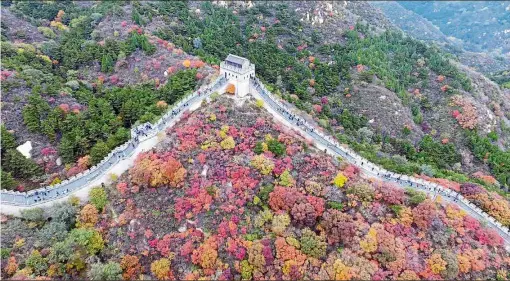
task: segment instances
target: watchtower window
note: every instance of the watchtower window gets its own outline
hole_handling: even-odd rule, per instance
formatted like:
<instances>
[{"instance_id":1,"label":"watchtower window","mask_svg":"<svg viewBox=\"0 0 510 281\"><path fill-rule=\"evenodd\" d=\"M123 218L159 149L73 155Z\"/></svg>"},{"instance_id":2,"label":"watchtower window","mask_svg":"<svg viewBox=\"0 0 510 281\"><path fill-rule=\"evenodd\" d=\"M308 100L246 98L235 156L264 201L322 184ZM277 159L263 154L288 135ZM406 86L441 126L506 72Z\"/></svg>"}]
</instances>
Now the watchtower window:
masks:
<instances>
[{"instance_id":1,"label":"watchtower window","mask_svg":"<svg viewBox=\"0 0 510 281\"><path fill-rule=\"evenodd\" d=\"M227 60L226 63L231 66L238 68L242 68L242 65L238 63Z\"/></svg>"}]
</instances>

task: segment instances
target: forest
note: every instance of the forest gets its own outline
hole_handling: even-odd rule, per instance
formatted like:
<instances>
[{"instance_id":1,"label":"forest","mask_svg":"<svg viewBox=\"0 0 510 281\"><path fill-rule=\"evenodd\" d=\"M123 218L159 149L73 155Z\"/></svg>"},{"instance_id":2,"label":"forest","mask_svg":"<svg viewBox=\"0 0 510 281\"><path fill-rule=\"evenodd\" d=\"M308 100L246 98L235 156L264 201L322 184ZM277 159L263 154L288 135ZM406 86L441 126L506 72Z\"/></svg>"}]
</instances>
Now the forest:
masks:
<instances>
[{"instance_id":1,"label":"forest","mask_svg":"<svg viewBox=\"0 0 510 281\"><path fill-rule=\"evenodd\" d=\"M4 265L1 277L17 279L77 279L108 280L159 279L216 279L225 280L278 279L400 280L477 279L504 280L508 278L509 261L500 236L457 206L441 200L440 196L434 199L419 191L361 177L359 168L339 159L334 159L309 145L306 140L279 124L273 123L271 115L253 101L237 108L227 97L219 97L206 106L188 115L174 129L166 132L165 140L153 150L141 154L127 173L114 177L107 186L89 189L89 203L82 205L76 197L45 210L38 208L22 211L22 218L6 218L2 220L1 258ZM491 204L495 201L502 208L491 213L506 225L510 224L509 202L495 194L489 194L478 184L461 184L459 190L464 196Z\"/></svg>"},{"instance_id":2,"label":"forest","mask_svg":"<svg viewBox=\"0 0 510 281\"><path fill-rule=\"evenodd\" d=\"M360 18L346 24L338 38L325 27L306 22L299 2L257 3L252 7L188 1L55 1L2 1L1 76L3 121L1 127L1 188L23 192L57 184L86 170L130 138L130 129L142 123L156 121L170 106L217 76L220 63L229 53L247 57L256 67L256 74L271 92L311 123L385 169L421 178L455 191L505 226L510 226L510 153L500 140L505 128L488 132L481 126L483 115L472 100L479 82L462 69L454 56L394 29L381 30ZM48 208L37 207L22 211L19 217L0 215L2 238L0 242L1 278L17 280L60 280L81 279L104 280L200 280L297 280L306 279L329 280L509 280L510 261L503 238L485 221L476 219L447 199L361 175L360 169L341 158L333 158L316 149L312 142L279 123L265 109L263 100L248 99L243 103L233 102L230 96L216 93L196 111L186 112L178 123L158 136L159 145L140 154L124 174L109 174L105 184L87 189L88 200L72 196ZM15 148L27 140L33 140L32 158L28 158ZM393 107L378 107L381 101L399 106L396 116ZM491 104L494 112L506 116L498 103ZM508 82L501 73L497 81L503 88ZM380 120L370 115L370 110L381 111Z\"/></svg>"}]
</instances>

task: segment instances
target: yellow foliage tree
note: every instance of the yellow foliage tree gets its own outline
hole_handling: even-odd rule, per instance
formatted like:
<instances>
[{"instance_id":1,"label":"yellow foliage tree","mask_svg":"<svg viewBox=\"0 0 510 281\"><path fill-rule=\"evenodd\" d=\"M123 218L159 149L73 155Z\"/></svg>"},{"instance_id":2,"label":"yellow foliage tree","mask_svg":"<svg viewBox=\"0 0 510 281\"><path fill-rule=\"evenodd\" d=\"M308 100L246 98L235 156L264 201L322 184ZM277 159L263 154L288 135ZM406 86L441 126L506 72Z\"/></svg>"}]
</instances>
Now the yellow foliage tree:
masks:
<instances>
[{"instance_id":1,"label":"yellow foliage tree","mask_svg":"<svg viewBox=\"0 0 510 281\"><path fill-rule=\"evenodd\" d=\"M466 273L470 271L471 269L471 263L470 258L464 255L459 255L461 254L457 255L457 256L459 271L463 273Z\"/></svg>"},{"instance_id":2,"label":"yellow foliage tree","mask_svg":"<svg viewBox=\"0 0 510 281\"><path fill-rule=\"evenodd\" d=\"M432 272L436 274L438 274L444 270L446 269L447 263L447 262L442 259L441 254L437 253L435 253L431 255L429 259L427 259L427 263L430 267Z\"/></svg>"},{"instance_id":3,"label":"yellow foliage tree","mask_svg":"<svg viewBox=\"0 0 510 281\"><path fill-rule=\"evenodd\" d=\"M92 204L88 204L83 207L83 208L80 213L79 218L79 224L78 222L79 227L93 227L98 221L98 212L97 208L93 205Z\"/></svg>"},{"instance_id":4,"label":"yellow foliage tree","mask_svg":"<svg viewBox=\"0 0 510 281\"><path fill-rule=\"evenodd\" d=\"M183 62L183 66L187 68L188 68L192 65L191 64L190 60L184 60Z\"/></svg>"},{"instance_id":5,"label":"yellow foliage tree","mask_svg":"<svg viewBox=\"0 0 510 281\"><path fill-rule=\"evenodd\" d=\"M412 225L413 221L413 216L411 208L403 206L402 207L402 208L398 214L398 219L401 224L407 227L409 227Z\"/></svg>"},{"instance_id":6,"label":"yellow foliage tree","mask_svg":"<svg viewBox=\"0 0 510 281\"><path fill-rule=\"evenodd\" d=\"M333 267L335 271L335 280L350 280L352 276L352 275L350 272L350 267L346 266L340 259L336 259L333 265Z\"/></svg>"},{"instance_id":7,"label":"yellow foliage tree","mask_svg":"<svg viewBox=\"0 0 510 281\"><path fill-rule=\"evenodd\" d=\"M154 261L151 265L151 271L158 280L165 280L169 279L170 267L170 260L166 258L161 258L161 259Z\"/></svg>"},{"instance_id":8,"label":"yellow foliage tree","mask_svg":"<svg viewBox=\"0 0 510 281\"><path fill-rule=\"evenodd\" d=\"M18 269L18 265L15 257L13 256L12 255L9 259L7 264L4 269L4 272L9 276L13 275L17 270Z\"/></svg>"},{"instance_id":9,"label":"yellow foliage tree","mask_svg":"<svg viewBox=\"0 0 510 281\"><path fill-rule=\"evenodd\" d=\"M365 252L370 253L375 252L377 249L377 231L372 226L364 239L360 241L360 246Z\"/></svg>"},{"instance_id":10,"label":"yellow foliage tree","mask_svg":"<svg viewBox=\"0 0 510 281\"><path fill-rule=\"evenodd\" d=\"M275 234L280 235L282 235L285 230L290 223L291 221L290 217L287 213L283 213L275 216L273 216L272 223L272 230Z\"/></svg>"},{"instance_id":11,"label":"yellow foliage tree","mask_svg":"<svg viewBox=\"0 0 510 281\"><path fill-rule=\"evenodd\" d=\"M261 154L253 157L250 163L253 167L259 170L261 174L266 175L270 174L274 168L274 164L272 160L265 157L265 156Z\"/></svg>"},{"instance_id":12,"label":"yellow foliage tree","mask_svg":"<svg viewBox=\"0 0 510 281\"><path fill-rule=\"evenodd\" d=\"M221 147L226 150L229 150L234 148L235 146L235 142L232 136L229 136L220 142Z\"/></svg>"},{"instance_id":13,"label":"yellow foliage tree","mask_svg":"<svg viewBox=\"0 0 510 281\"><path fill-rule=\"evenodd\" d=\"M339 172L336 177L335 177L333 181L334 185L340 188L344 186L348 179L347 177L342 174L344 173Z\"/></svg>"},{"instance_id":14,"label":"yellow foliage tree","mask_svg":"<svg viewBox=\"0 0 510 281\"><path fill-rule=\"evenodd\" d=\"M288 170L285 170L280 176L279 180L279 184L287 187L295 185L295 181L294 179Z\"/></svg>"}]
</instances>

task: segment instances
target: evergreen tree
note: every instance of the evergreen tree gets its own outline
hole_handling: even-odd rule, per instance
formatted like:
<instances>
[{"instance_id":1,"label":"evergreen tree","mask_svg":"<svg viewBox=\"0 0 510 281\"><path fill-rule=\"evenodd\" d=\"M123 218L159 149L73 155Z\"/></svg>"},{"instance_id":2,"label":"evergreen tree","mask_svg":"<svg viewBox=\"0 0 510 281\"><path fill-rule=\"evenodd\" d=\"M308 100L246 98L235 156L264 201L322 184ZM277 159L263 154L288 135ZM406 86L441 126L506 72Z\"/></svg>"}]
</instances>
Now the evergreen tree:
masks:
<instances>
[{"instance_id":1,"label":"evergreen tree","mask_svg":"<svg viewBox=\"0 0 510 281\"><path fill-rule=\"evenodd\" d=\"M93 163L95 164L100 162L104 157L108 155L108 154L111 150L105 142L101 141L99 141L94 145L90 151L90 154L92 162Z\"/></svg>"},{"instance_id":2,"label":"evergreen tree","mask_svg":"<svg viewBox=\"0 0 510 281\"><path fill-rule=\"evenodd\" d=\"M13 134L9 133L4 125L3 124L0 126L1 130L1 149L2 155L9 149L14 149L16 146L16 140Z\"/></svg>"},{"instance_id":3,"label":"evergreen tree","mask_svg":"<svg viewBox=\"0 0 510 281\"><path fill-rule=\"evenodd\" d=\"M42 170L31 158L27 158L15 149L10 149L6 151L6 152L2 162L4 168L7 172L11 172L14 177L18 178L29 179L35 176L39 176L42 174Z\"/></svg>"},{"instance_id":4,"label":"evergreen tree","mask_svg":"<svg viewBox=\"0 0 510 281\"><path fill-rule=\"evenodd\" d=\"M17 186L17 183L10 172L5 172L4 170L0 169L1 175L1 180L0 184L2 189L4 189L11 190Z\"/></svg>"},{"instance_id":5,"label":"evergreen tree","mask_svg":"<svg viewBox=\"0 0 510 281\"><path fill-rule=\"evenodd\" d=\"M23 109L23 114L24 122L28 129L34 132L37 132L41 130L41 123L45 116L50 110L49 104L43 99L39 93L35 92L29 96L29 101L27 105Z\"/></svg>"}]
</instances>

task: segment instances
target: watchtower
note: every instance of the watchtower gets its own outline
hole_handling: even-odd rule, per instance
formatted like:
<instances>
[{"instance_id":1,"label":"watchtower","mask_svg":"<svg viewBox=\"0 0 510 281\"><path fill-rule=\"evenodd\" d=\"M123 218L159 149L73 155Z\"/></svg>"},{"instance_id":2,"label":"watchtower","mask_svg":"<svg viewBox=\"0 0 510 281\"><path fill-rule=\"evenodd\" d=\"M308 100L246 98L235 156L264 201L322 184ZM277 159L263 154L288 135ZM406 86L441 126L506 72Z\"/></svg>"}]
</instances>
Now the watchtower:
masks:
<instances>
[{"instance_id":1,"label":"watchtower","mask_svg":"<svg viewBox=\"0 0 510 281\"><path fill-rule=\"evenodd\" d=\"M250 78L255 78L255 65L251 63L248 59L241 57L235 55L229 54L225 60L220 63L220 75L227 79L228 83L232 84L235 88L235 95L238 97L243 97L250 93Z\"/></svg>"}]
</instances>

